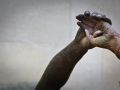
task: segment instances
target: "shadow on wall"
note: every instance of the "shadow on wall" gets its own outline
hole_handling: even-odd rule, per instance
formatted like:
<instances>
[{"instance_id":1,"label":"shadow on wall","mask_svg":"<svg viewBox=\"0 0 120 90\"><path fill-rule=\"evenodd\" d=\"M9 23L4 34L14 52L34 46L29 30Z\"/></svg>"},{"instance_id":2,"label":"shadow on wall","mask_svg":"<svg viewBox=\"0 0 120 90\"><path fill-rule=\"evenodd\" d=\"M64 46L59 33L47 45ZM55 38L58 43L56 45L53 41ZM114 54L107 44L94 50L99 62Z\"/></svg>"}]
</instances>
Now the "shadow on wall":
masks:
<instances>
[{"instance_id":1,"label":"shadow on wall","mask_svg":"<svg viewBox=\"0 0 120 90\"><path fill-rule=\"evenodd\" d=\"M21 83L17 84L0 84L0 90L34 90L34 89L36 85L37 84L29 83Z\"/></svg>"}]
</instances>

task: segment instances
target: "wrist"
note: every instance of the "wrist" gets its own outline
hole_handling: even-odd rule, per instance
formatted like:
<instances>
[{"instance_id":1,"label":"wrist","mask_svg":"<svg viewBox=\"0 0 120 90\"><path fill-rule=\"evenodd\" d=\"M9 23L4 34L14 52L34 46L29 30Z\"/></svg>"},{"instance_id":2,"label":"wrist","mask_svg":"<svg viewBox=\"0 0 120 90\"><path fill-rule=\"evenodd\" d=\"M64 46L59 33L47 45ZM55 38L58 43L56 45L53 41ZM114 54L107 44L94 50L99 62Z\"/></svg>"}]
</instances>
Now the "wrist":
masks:
<instances>
[{"instance_id":1,"label":"wrist","mask_svg":"<svg viewBox=\"0 0 120 90\"><path fill-rule=\"evenodd\" d=\"M107 31L108 35L109 36L107 36L110 40L108 44L107 49L108 49L114 52L117 50L118 50L118 49L120 46L120 36L111 26L111 25L105 22L103 22L103 25L104 29L103 30Z\"/></svg>"},{"instance_id":2,"label":"wrist","mask_svg":"<svg viewBox=\"0 0 120 90\"><path fill-rule=\"evenodd\" d=\"M120 60L120 39L119 35L117 35L113 38L115 39L111 41L112 45L111 43L110 49Z\"/></svg>"},{"instance_id":3,"label":"wrist","mask_svg":"<svg viewBox=\"0 0 120 90\"><path fill-rule=\"evenodd\" d=\"M75 40L73 40L73 41L76 47L77 46L79 48L83 48L81 49L86 50L90 49L90 45L88 44L90 44L87 38L83 38L82 40L78 42Z\"/></svg>"}]
</instances>

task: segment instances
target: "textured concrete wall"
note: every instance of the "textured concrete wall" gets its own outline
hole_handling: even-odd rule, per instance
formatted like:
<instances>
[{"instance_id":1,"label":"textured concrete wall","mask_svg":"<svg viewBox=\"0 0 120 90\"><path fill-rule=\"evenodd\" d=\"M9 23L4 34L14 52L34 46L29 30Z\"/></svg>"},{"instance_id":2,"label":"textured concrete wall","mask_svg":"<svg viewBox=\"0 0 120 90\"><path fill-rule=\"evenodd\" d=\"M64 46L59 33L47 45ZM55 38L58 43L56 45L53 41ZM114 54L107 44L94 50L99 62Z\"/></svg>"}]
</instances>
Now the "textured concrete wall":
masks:
<instances>
[{"instance_id":1,"label":"textured concrete wall","mask_svg":"<svg viewBox=\"0 0 120 90\"><path fill-rule=\"evenodd\" d=\"M36 82L39 80L47 65L54 55L67 45L73 40L78 28L76 24L77 20L75 20L75 16L80 13L82 13L86 10L96 11L104 13L108 15L112 19L114 28L119 32L120 24L119 26L120 17L119 19L120 13L120 1L118 0L61 0L0 0L0 83L7 83L30 82ZM89 51L76 66L72 73L70 78L66 84L61 90L120 90L120 74L119 70L120 66L120 61L119 63L118 59L114 56L115 55L107 50L96 48Z\"/></svg>"}]
</instances>

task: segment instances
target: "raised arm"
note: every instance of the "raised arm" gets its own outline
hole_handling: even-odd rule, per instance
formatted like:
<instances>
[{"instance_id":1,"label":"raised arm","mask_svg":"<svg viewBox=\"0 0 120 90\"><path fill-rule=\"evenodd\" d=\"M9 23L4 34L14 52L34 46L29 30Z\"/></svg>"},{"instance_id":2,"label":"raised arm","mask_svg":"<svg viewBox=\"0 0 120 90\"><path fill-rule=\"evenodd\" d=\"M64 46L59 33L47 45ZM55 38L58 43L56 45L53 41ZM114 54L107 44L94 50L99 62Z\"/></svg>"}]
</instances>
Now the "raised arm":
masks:
<instances>
[{"instance_id":1,"label":"raised arm","mask_svg":"<svg viewBox=\"0 0 120 90\"><path fill-rule=\"evenodd\" d=\"M54 57L49 64L46 69L41 79L36 87L36 89L34 90L58 90L65 84L69 77L72 71L76 64L83 56L88 50L89 49L93 48L94 46L92 44L91 45L89 40L86 36L86 34L84 29L81 25L81 28L79 29L75 38L68 46L61 51L55 56ZM98 20L99 23L102 20Z\"/></svg>"},{"instance_id":2,"label":"raised arm","mask_svg":"<svg viewBox=\"0 0 120 90\"><path fill-rule=\"evenodd\" d=\"M46 69L44 73L35 90L58 90L65 84L69 77L71 72L72 72L73 69L76 64L88 50L89 47L82 44L81 41L83 41L84 38L85 40L85 34L83 30L79 29L79 30L76 36L75 40L74 40L65 48L61 51L55 56L54 57L49 64Z\"/></svg>"}]
</instances>

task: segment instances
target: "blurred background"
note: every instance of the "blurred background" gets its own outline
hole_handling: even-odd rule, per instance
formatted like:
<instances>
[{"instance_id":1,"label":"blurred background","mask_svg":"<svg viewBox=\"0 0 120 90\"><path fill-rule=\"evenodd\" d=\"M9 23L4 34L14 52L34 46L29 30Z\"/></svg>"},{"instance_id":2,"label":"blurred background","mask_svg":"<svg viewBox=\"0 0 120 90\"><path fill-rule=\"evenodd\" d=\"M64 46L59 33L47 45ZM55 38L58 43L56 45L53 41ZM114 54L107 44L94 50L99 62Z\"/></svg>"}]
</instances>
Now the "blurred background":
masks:
<instances>
[{"instance_id":1,"label":"blurred background","mask_svg":"<svg viewBox=\"0 0 120 90\"><path fill-rule=\"evenodd\" d=\"M52 58L56 54L66 46L73 40L78 29L78 26L76 25L77 19L76 21L75 16L81 13L84 13L85 10L95 11L100 12L107 15L112 20L114 29L120 33L119 29L120 27L119 22L120 24L120 0L0 0L0 90L33 90L37 83L40 79L45 69ZM93 49L88 51L88 52L76 66L73 71L67 83L63 86L61 90L120 90L120 62L114 54L107 50L98 48Z\"/></svg>"}]
</instances>

